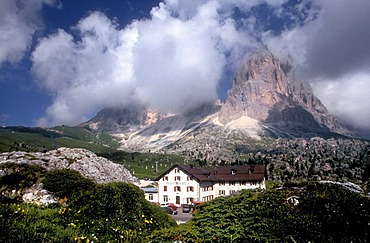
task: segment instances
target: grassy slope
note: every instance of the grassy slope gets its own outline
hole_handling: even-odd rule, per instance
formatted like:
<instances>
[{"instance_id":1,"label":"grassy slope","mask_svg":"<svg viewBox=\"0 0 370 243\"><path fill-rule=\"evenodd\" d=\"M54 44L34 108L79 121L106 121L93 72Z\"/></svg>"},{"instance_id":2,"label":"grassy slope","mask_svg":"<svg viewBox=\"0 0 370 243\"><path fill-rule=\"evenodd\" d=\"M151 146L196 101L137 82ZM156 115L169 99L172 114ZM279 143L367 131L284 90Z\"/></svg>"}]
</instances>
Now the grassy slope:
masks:
<instances>
[{"instance_id":1,"label":"grassy slope","mask_svg":"<svg viewBox=\"0 0 370 243\"><path fill-rule=\"evenodd\" d=\"M82 128L74 127L61 126L59 127L55 127L51 129L36 128L18 127L10 127L0 128L0 152L6 152L10 150L21 150L37 151L44 146L48 150L54 149L59 147L84 148L96 152L108 152L115 151L119 145L110 135L104 134L96 134ZM16 145L13 143L25 143L29 148L27 149Z\"/></svg>"},{"instance_id":2,"label":"grassy slope","mask_svg":"<svg viewBox=\"0 0 370 243\"><path fill-rule=\"evenodd\" d=\"M175 155L166 154L148 153L131 153L120 151L114 153L110 153L98 154L99 155L105 157L114 162L119 164L123 164L133 175L139 178L146 178L153 179L157 177L166 170L175 164L185 164L189 162L185 160L181 156ZM156 165L157 161L158 171L155 171Z\"/></svg>"}]
</instances>

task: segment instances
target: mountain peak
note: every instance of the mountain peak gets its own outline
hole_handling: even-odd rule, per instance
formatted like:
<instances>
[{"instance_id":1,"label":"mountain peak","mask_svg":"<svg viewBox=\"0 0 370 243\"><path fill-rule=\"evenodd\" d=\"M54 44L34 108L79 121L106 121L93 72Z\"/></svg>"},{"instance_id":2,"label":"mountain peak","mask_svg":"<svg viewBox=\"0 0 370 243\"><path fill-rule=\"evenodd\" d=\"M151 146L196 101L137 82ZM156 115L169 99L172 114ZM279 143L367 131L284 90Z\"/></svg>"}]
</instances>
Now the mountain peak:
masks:
<instances>
[{"instance_id":1,"label":"mountain peak","mask_svg":"<svg viewBox=\"0 0 370 243\"><path fill-rule=\"evenodd\" d=\"M289 62L282 64L279 59L266 49L260 49L242 64L240 68L235 74L232 87L229 91L224 105L221 109L218 118L221 123L225 124L243 116L247 116L264 123L272 125L276 124L281 125L297 126L316 129L323 132L333 132L344 133L346 130L340 126L335 118L331 116L319 99L314 96L311 88L308 83L301 82L292 75L288 75L290 70L289 66Z\"/></svg>"}]
</instances>

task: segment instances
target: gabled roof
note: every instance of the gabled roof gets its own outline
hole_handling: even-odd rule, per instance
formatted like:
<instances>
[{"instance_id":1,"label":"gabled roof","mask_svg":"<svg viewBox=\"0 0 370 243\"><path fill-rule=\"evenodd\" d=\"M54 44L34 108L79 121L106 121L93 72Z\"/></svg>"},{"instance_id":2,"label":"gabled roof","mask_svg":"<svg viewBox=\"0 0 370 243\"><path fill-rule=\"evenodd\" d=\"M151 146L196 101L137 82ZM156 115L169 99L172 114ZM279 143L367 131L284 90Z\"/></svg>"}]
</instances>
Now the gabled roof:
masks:
<instances>
[{"instance_id":1,"label":"gabled roof","mask_svg":"<svg viewBox=\"0 0 370 243\"><path fill-rule=\"evenodd\" d=\"M187 165L182 165L176 164L171 167L155 179L158 181L164 176L177 167L185 173L191 176L195 179L200 182L205 181L260 181L264 179L265 171L265 165L254 165L248 166L250 165L238 166L222 166L211 168L196 167Z\"/></svg>"}]
</instances>

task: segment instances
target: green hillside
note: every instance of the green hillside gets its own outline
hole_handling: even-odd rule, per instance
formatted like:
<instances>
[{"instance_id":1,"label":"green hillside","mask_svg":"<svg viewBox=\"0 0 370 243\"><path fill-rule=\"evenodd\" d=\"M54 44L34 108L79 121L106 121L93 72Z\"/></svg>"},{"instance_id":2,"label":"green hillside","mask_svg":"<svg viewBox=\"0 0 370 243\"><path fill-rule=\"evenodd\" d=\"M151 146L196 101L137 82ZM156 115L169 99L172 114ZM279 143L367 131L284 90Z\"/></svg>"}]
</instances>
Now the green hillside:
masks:
<instances>
[{"instance_id":1,"label":"green hillside","mask_svg":"<svg viewBox=\"0 0 370 243\"><path fill-rule=\"evenodd\" d=\"M0 127L0 152L7 152L11 150L28 151L34 151L51 150L59 147L84 148L96 152L108 152L115 151L119 146L118 142L111 136L107 134L94 133L83 128L64 126L59 126L51 128L15 127Z\"/></svg>"},{"instance_id":2,"label":"green hillside","mask_svg":"<svg viewBox=\"0 0 370 243\"><path fill-rule=\"evenodd\" d=\"M141 178L154 179L175 164L182 164L195 163L187 160L179 155L170 154L152 153L143 153L131 152L117 151L113 153L98 153L98 155L106 158L110 160L115 163L122 164L136 177Z\"/></svg>"}]
</instances>

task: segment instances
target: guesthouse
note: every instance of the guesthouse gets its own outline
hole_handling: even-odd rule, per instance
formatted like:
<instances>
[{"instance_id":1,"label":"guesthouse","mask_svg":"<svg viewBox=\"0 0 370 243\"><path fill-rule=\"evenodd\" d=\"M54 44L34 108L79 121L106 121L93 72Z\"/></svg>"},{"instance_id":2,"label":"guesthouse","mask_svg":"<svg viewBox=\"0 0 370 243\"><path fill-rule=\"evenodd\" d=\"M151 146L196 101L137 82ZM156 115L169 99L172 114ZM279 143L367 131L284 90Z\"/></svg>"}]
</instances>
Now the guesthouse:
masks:
<instances>
[{"instance_id":1,"label":"guesthouse","mask_svg":"<svg viewBox=\"0 0 370 243\"><path fill-rule=\"evenodd\" d=\"M259 165L229 166L223 166L211 168L196 167L188 165L180 165L176 164L160 175L156 180L158 183L158 199L160 204L169 203L179 206L186 204L191 204L194 202L204 202L212 200L217 197L232 195L243 189L265 189L265 165Z\"/></svg>"}]
</instances>

